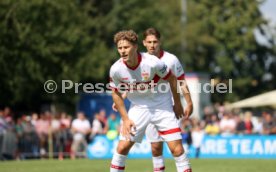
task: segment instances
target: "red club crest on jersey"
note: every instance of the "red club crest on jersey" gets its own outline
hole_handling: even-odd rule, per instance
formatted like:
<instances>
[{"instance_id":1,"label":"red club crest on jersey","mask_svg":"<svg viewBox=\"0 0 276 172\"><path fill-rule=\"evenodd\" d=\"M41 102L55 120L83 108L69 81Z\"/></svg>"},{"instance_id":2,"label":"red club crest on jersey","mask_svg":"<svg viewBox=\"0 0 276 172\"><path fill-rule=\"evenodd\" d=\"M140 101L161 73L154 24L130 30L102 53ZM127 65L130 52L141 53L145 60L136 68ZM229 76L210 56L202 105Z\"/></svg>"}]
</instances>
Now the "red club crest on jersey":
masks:
<instances>
[{"instance_id":1,"label":"red club crest on jersey","mask_svg":"<svg viewBox=\"0 0 276 172\"><path fill-rule=\"evenodd\" d=\"M144 81L149 79L149 73L147 72L142 72L141 74L142 78Z\"/></svg>"}]
</instances>

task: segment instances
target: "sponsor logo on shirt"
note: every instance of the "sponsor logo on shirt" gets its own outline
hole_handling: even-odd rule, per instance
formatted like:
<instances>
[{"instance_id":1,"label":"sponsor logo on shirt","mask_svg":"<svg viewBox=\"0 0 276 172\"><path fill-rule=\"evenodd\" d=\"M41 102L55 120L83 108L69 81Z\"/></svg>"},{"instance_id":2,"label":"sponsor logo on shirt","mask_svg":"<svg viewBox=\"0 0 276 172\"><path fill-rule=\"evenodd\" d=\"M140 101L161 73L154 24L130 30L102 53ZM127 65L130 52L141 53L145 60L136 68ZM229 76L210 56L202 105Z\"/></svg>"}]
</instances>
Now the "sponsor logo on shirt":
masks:
<instances>
[{"instance_id":1,"label":"sponsor logo on shirt","mask_svg":"<svg viewBox=\"0 0 276 172\"><path fill-rule=\"evenodd\" d=\"M167 65L164 64L160 71L162 74L166 72L167 70Z\"/></svg>"},{"instance_id":2,"label":"sponsor logo on shirt","mask_svg":"<svg viewBox=\"0 0 276 172\"><path fill-rule=\"evenodd\" d=\"M182 72L182 68L183 67L179 66L178 65L177 70L178 73Z\"/></svg>"}]
</instances>

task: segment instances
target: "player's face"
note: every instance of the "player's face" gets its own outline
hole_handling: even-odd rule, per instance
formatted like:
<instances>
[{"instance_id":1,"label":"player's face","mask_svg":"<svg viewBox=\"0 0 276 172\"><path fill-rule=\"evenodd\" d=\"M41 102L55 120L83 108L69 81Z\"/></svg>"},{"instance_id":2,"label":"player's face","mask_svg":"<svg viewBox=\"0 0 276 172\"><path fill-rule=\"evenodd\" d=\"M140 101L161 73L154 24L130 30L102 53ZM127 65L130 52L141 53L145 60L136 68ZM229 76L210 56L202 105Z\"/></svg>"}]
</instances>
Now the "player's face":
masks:
<instances>
[{"instance_id":1,"label":"player's face","mask_svg":"<svg viewBox=\"0 0 276 172\"><path fill-rule=\"evenodd\" d=\"M146 48L148 53L153 55L157 55L156 56L159 54L160 48L160 40L154 35L149 35L143 40L143 44Z\"/></svg>"},{"instance_id":2,"label":"player's face","mask_svg":"<svg viewBox=\"0 0 276 172\"><path fill-rule=\"evenodd\" d=\"M133 60L135 57L136 52L137 54L137 45L135 45L130 42L126 40L120 40L119 42L118 40L117 47L118 51L120 55L124 62L128 62Z\"/></svg>"}]
</instances>

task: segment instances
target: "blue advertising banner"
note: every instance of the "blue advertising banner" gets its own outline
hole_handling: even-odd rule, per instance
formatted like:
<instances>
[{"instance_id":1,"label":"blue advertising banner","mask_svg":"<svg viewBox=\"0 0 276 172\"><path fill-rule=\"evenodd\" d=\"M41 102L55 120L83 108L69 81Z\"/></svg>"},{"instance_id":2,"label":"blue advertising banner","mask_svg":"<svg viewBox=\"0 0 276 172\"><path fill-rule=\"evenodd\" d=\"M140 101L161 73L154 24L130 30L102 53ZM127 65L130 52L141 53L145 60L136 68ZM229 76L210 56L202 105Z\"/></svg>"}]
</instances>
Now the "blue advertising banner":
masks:
<instances>
[{"instance_id":1,"label":"blue advertising banner","mask_svg":"<svg viewBox=\"0 0 276 172\"><path fill-rule=\"evenodd\" d=\"M255 158L276 159L276 136L269 136L258 135L254 136L229 136L225 137L221 136L205 136L202 142L200 149L200 158ZM112 158L113 153L117 146L119 139L112 140L108 140L106 136L96 136L93 140L88 146L87 152L88 158L93 159L101 159ZM144 137L142 143L134 145L129 153L128 158L151 158L151 149L150 145ZM187 143L183 145L190 158L195 158L195 149L192 145L188 147ZM163 154L165 158L171 158L172 156L166 144L165 143Z\"/></svg>"}]
</instances>

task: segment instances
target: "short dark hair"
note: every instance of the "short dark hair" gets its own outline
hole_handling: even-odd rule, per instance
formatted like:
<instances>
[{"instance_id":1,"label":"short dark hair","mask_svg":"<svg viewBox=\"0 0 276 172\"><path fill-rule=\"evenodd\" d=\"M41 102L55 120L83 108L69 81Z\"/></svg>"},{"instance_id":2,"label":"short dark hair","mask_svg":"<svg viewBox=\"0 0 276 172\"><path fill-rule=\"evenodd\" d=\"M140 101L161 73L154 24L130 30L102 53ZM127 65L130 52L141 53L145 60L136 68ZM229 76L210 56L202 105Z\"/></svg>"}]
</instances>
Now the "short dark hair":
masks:
<instances>
[{"instance_id":1,"label":"short dark hair","mask_svg":"<svg viewBox=\"0 0 276 172\"><path fill-rule=\"evenodd\" d=\"M144 33L143 32L143 37L145 40L148 35L153 35L157 37L159 40L161 37L161 35L159 31L155 28L151 27L151 28L146 29Z\"/></svg>"}]
</instances>

